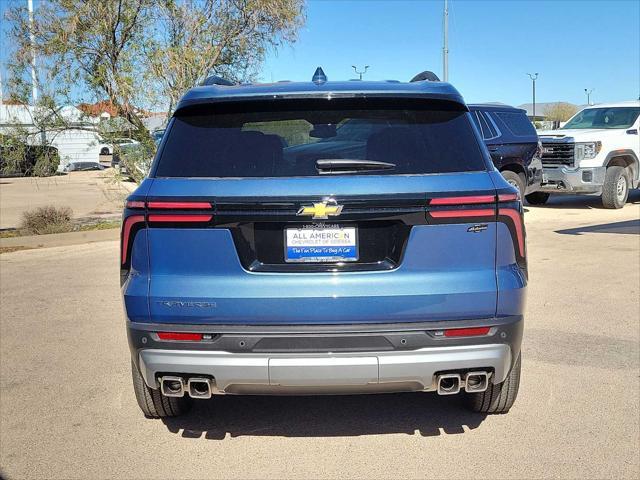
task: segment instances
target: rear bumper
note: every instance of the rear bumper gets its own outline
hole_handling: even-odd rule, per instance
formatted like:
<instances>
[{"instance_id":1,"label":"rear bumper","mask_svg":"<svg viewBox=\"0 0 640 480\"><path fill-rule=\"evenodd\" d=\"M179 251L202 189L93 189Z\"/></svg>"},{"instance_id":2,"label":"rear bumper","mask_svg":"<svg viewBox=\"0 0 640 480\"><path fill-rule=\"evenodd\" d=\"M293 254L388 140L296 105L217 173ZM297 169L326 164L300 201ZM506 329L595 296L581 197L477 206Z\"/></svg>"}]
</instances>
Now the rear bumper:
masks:
<instances>
[{"instance_id":1,"label":"rear bumper","mask_svg":"<svg viewBox=\"0 0 640 480\"><path fill-rule=\"evenodd\" d=\"M492 380L498 383L504 380L509 371L511 363L511 352L509 346L504 344L425 348L413 351L374 352L330 354L244 354L210 351L162 350L149 349L139 353L139 366L146 383L151 387L158 388L157 377L159 373L179 373L191 375L205 375L214 377L216 393L257 394L328 394L436 390L435 374L446 370L468 370L489 369L493 371Z\"/></svg>"},{"instance_id":2,"label":"rear bumper","mask_svg":"<svg viewBox=\"0 0 640 480\"><path fill-rule=\"evenodd\" d=\"M523 323L522 316L502 318L408 324L274 327L177 326L129 323L129 339L132 355L149 387L158 388L157 378L164 374L190 376L210 376L214 378L215 393L244 394L321 394L364 393L435 390L436 373L449 371L484 370L493 371L492 382L499 383L505 379L520 351ZM156 332L163 331L209 331L214 339L208 342L160 341ZM436 334L441 329L481 326L492 326L488 335L476 337L443 337Z\"/></svg>"}]
</instances>

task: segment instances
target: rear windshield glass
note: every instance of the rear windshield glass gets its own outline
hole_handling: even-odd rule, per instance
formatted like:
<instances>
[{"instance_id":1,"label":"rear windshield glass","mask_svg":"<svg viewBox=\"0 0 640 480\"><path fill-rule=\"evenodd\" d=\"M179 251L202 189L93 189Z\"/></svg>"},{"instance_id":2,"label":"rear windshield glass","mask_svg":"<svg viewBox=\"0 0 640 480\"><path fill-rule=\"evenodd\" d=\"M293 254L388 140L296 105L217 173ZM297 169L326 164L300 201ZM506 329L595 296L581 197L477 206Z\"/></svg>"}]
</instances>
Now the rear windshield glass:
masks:
<instances>
[{"instance_id":1,"label":"rear windshield glass","mask_svg":"<svg viewBox=\"0 0 640 480\"><path fill-rule=\"evenodd\" d=\"M535 128L531 122L524 113L498 112L497 115L515 136L531 136L536 135Z\"/></svg>"},{"instance_id":2,"label":"rear windshield glass","mask_svg":"<svg viewBox=\"0 0 640 480\"><path fill-rule=\"evenodd\" d=\"M155 172L157 177L266 177L371 174L418 174L478 171L486 169L467 112L460 110L406 107L410 105L385 105L385 109L363 104L352 104L348 109L335 100L333 108L327 108L327 102L304 106L288 103L286 109L276 109L277 102L261 106L244 103L242 107L211 106L188 110L175 116Z\"/></svg>"}]
</instances>

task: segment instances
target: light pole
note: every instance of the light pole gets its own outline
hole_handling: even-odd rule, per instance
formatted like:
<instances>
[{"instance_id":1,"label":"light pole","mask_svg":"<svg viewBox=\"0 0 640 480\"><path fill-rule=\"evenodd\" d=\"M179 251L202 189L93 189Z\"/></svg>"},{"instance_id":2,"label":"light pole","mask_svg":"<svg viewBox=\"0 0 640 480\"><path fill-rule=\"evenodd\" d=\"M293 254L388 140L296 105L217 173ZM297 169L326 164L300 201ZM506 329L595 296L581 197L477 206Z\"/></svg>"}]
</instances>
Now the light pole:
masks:
<instances>
[{"instance_id":1,"label":"light pole","mask_svg":"<svg viewBox=\"0 0 640 480\"><path fill-rule=\"evenodd\" d=\"M363 71L358 71L356 66L354 65L351 67L354 69L355 73L359 75L359 80L363 80L362 79L363 74L365 74L369 67L368 65L365 66Z\"/></svg>"},{"instance_id":2,"label":"light pole","mask_svg":"<svg viewBox=\"0 0 640 480\"><path fill-rule=\"evenodd\" d=\"M533 73L535 74L528 73L529 76L532 81L532 88L533 108L533 120L535 123L536 111L536 101L535 92L536 94L535 84L538 77L538 73Z\"/></svg>"},{"instance_id":3,"label":"light pole","mask_svg":"<svg viewBox=\"0 0 640 480\"><path fill-rule=\"evenodd\" d=\"M443 81L448 83L448 56L449 52L448 45L448 1L444 0L443 23Z\"/></svg>"},{"instance_id":4,"label":"light pole","mask_svg":"<svg viewBox=\"0 0 640 480\"><path fill-rule=\"evenodd\" d=\"M589 90L585 88L584 90L587 97L587 105L589 106L591 105L590 98L591 93L596 89L593 89L593 88Z\"/></svg>"}]
</instances>

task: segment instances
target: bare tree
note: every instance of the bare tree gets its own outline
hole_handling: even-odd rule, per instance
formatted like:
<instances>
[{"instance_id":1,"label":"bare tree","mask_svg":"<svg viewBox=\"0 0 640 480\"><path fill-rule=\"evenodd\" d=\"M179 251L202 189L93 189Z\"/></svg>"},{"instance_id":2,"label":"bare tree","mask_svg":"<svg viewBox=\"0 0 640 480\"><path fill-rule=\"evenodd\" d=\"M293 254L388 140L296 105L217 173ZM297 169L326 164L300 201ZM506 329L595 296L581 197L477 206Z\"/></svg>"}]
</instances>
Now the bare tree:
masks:
<instances>
[{"instance_id":1,"label":"bare tree","mask_svg":"<svg viewBox=\"0 0 640 480\"><path fill-rule=\"evenodd\" d=\"M577 107L571 104L563 102L559 102L554 104L547 106L544 111L545 116L547 120L552 121L562 122L566 121L574 115L578 111Z\"/></svg>"},{"instance_id":2,"label":"bare tree","mask_svg":"<svg viewBox=\"0 0 640 480\"><path fill-rule=\"evenodd\" d=\"M253 77L268 48L296 40L297 31L304 21L302 0L186 0L179 2L175 0L159 0L155 14L157 19L153 24L154 31L150 34L146 57L152 72L153 79L158 82L160 91L168 101L168 112L172 111L182 94L210 74L217 74L239 82Z\"/></svg>"}]
</instances>

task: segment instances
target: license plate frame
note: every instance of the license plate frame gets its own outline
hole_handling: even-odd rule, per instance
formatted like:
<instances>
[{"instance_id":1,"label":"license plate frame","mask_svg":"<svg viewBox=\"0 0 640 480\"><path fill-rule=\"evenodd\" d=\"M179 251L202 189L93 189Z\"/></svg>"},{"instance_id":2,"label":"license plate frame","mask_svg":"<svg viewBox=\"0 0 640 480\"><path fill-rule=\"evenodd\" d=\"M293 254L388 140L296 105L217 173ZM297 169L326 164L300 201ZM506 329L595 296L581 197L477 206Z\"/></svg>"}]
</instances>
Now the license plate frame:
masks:
<instances>
[{"instance_id":1,"label":"license plate frame","mask_svg":"<svg viewBox=\"0 0 640 480\"><path fill-rule=\"evenodd\" d=\"M354 225L335 225L315 224L292 227L285 227L283 232L284 256L285 263L305 263L328 264L338 264L346 262L352 263L359 261L359 249L358 228ZM323 243L321 239L314 239L314 241L320 240L320 244L312 245L290 245L289 238L289 232L298 232L304 235L323 233L329 235L337 233L348 234L350 238L344 239L328 239L330 243ZM308 237L306 241L298 239L303 243L312 243ZM330 244L332 240L334 244Z\"/></svg>"}]
</instances>

